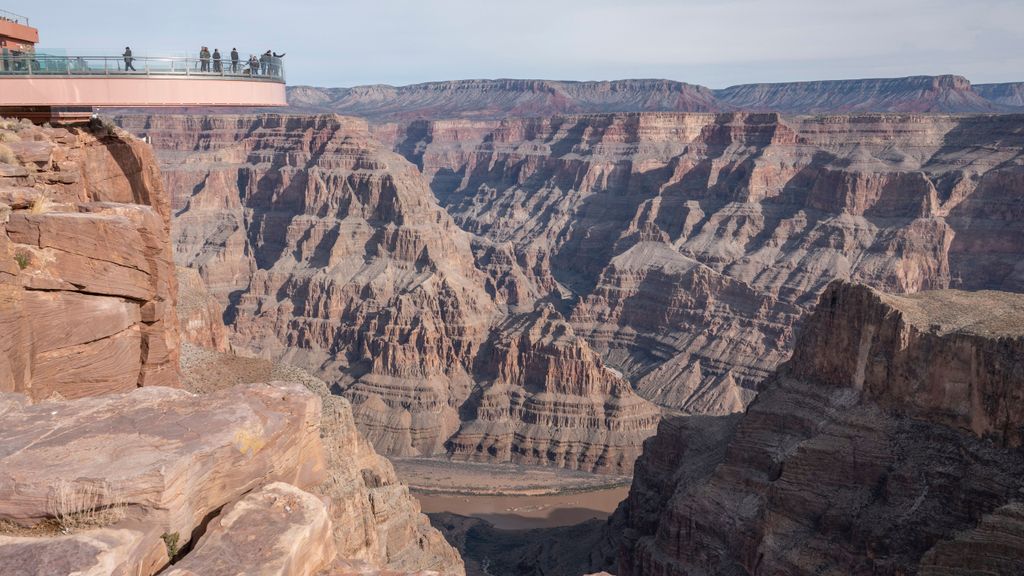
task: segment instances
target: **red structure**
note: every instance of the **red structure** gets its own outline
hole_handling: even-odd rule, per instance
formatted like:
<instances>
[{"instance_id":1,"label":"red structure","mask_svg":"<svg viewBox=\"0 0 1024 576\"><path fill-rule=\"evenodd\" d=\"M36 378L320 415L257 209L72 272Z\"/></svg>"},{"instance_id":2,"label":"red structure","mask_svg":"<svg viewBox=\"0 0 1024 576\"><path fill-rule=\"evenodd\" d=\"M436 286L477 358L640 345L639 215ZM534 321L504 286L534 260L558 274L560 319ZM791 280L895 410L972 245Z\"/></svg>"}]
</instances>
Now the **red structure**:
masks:
<instances>
[{"instance_id":1,"label":"red structure","mask_svg":"<svg viewBox=\"0 0 1024 576\"><path fill-rule=\"evenodd\" d=\"M257 107L286 106L284 71L280 58L269 58L251 67L247 55L236 65L232 65L227 53L219 65L210 59L148 56L127 59L123 56L58 55L37 50L40 35L25 17L0 11L0 116L30 118L36 121L74 121L88 118L96 107Z\"/></svg>"}]
</instances>

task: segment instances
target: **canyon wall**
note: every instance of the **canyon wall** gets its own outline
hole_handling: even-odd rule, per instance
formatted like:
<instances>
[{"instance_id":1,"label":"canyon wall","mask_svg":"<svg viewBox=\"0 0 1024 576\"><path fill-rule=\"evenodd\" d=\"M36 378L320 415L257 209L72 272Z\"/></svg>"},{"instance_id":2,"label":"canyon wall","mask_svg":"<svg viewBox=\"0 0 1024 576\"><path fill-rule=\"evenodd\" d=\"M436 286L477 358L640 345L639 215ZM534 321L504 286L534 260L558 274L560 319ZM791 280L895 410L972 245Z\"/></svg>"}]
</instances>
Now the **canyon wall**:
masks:
<instances>
[{"instance_id":1,"label":"canyon wall","mask_svg":"<svg viewBox=\"0 0 1024 576\"><path fill-rule=\"evenodd\" d=\"M606 528L619 551L617 575L749 574L925 574L929 575L1014 574L1024 571L1024 547L1019 540L1023 460L1020 450L1020 375L1024 369L1024 295L947 290L906 296L886 294L858 284L832 283L802 330L792 359L772 375L744 415L668 418L646 445L629 495Z\"/></svg>"},{"instance_id":2,"label":"canyon wall","mask_svg":"<svg viewBox=\"0 0 1024 576\"><path fill-rule=\"evenodd\" d=\"M174 310L176 291L169 239L171 213L152 151L140 142L104 128L90 131L38 127L5 119L0 122L0 333L0 392L18 392L36 400L55 398L73 399L102 392L130 390L138 386L176 385L178 325Z\"/></svg>"},{"instance_id":3,"label":"canyon wall","mask_svg":"<svg viewBox=\"0 0 1024 576\"><path fill-rule=\"evenodd\" d=\"M1024 210L1024 116L864 115L789 117L771 113L637 113L501 120L446 120L377 124L333 116L123 117L122 124L154 140L177 213L176 260L196 270L225 311L234 344L242 350L306 367L352 401L358 425L380 451L398 455L448 454L461 459L544 463L600 471L628 471L642 438L654 432L657 405L674 412L719 415L740 411L756 396L758 385L791 353L795 328L831 280L848 278L898 294L943 288L1024 290Z\"/></svg>"},{"instance_id":4,"label":"canyon wall","mask_svg":"<svg viewBox=\"0 0 1024 576\"><path fill-rule=\"evenodd\" d=\"M262 115L246 117L123 117L121 122L135 132L148 134L158 151L176 212L175 256L179 265L194 269L223 308L235 350L308 368L351 401L359 428L381 452L401 456L449 454L461 458L550 464L593 471L628 472L644 438L653 433L660 410L635 394L626 381L614 375L554 308L534 316L546 289L509 245L493 242L462 231L440 206L417 168L373 137L364 121L343 117ZM522 333L538 334L538 340L521 341L523 348L510 349L510 340ZM539 374L550 367L556 371L546 379ZM557 421L561 432L546 425ZM539 332L555 334L547 341Z\"/></svg>"},{"instance_id":5,"label":"canyon wall","mask_svg":"<svg viewBox=\"0 0 1024 576\"><path fill-rule=\"evenodd\" d=\"M861 115L787 118L774 113L591 115L486 122L459 120L434 121L403 131L381 124L375 132L420 165L438 199L460 226L494 245L511 245L520 262L520 282L553 299L578 334L645 397L663 406L690 413L723 414L741 409L755 395L757 384L790 354L795 326L834 278L852 279L899 294L942 288L1024 290L1024 195L1024 116Z\"/></svg>"}]
</instances>

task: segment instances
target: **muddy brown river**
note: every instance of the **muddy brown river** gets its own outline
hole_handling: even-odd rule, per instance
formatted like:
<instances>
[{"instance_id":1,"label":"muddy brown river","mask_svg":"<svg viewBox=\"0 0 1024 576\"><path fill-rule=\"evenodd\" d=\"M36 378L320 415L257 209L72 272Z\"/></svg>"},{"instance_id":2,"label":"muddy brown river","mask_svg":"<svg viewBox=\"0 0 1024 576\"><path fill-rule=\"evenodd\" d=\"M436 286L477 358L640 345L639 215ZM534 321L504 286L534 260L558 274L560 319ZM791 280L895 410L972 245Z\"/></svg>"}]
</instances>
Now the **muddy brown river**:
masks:
<instances>
[{"instance_id":1,"label":"muddy brown river","mask_svg":"<svg viewBox=\"0 0 1024 576\"><path fill-rule=\"evenodd\" d=\"M529 496L430 494L414 493L425 513L447 512L484 519L500 529L526 529L572 525L594 518L603 519L608 517L628 494L629 486L611 488L575 493Z\"/></svg>"}]
</instances>

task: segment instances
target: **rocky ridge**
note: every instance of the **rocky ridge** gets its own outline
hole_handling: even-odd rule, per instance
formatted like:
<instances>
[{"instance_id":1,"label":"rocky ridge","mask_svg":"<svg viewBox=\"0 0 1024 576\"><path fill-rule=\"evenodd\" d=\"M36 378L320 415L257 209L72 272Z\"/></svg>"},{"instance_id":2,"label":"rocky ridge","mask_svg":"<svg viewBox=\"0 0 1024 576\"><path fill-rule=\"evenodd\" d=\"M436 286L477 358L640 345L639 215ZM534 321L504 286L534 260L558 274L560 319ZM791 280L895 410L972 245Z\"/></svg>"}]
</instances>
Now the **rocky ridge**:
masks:
<instances>
[{"instance_id":1,"label":"rocky ridge","mask_svg":"<svg viewBox=\"0 0 1024 576\"><path fill-rule=\"evenodd\" d=\"M364 117L376 123L396 122L404 125L419 120L463 119L492 120L514 117L543 117L562 114L594 113L772 111L793 114L879 112L906 113L980 113L1007 112L1024 106L1017 83L973 85L961 76L941 75L877 79L861 79L740 85L714 90L702 86L669 80L640 79L594 82L501 79L434 82L404 86L371 85L346 88L288 87L288 98L291 109L301 113L336 113Z\"/></svg>"},{"instance_id":2,"label":"rocky ridge","mask_svg":"<svg viewBox=\"0 0 1024 576\"><path fill-rule=\"evenodd\" d=\"M665 420L638 463L629 498L620 507L607 528L620 549L617 574L848 574L852 573L953 575L1019 573L1024 567L1019 515L1024 459L1019 452L1021 351L1024 344L1024 295L995 292L936 291L907 296L886 294L858 284L832 283L802 330L792 359L773 374L746 413L722 417L679 417Z\"/></svg>"}]
</instances>

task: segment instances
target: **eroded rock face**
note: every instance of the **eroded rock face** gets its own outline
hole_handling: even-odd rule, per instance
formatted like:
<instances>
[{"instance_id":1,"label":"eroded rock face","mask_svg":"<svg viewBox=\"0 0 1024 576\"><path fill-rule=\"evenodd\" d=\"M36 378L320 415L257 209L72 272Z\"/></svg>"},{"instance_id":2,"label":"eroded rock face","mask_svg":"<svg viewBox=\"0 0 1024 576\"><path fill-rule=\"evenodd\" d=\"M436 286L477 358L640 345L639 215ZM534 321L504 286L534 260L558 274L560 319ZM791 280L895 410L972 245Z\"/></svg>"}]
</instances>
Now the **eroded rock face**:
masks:
<instances>
[{"instance_id":1,"label":"eroded rock face","mask_svg":"<svg viewBox=\"0 0 1024 576\"><path fill-rule=\"evenodd\" d=\"M123 133L113 133L104 128L44 128L0 120L0 145L11 151L9 164L0 163L0 322L4 336L0 341L0 392L20 392L35 400L56 397L69 399L151 385L176 386L178 324L174 312L176 292L169 240L170 208L151 149Z\"/></svg>"},{"instance_id":2,"label":"eroded rock face","mask_svg":"<svg viewBox=\"0 0 1024 576\"><path fill-rule=\"evenodd\" d=\"M228 330L223 321L224 307L210 294L197 270L185 267L176 267L176 272L178 287L177 314L180 325L182 342L203 348L226 353L231 350Z\"/></svg>"},{"instance_id":3,"label":"eroded rock face","mask_svg":"<svg viewBox=\"0 0 1024 576\"><path fill-rule=\"evenodd\" d=\"M628 382L602 362L600 358L551 305L542 305L537 312L514 317L497 327L494 338L479 360L478 376L489 379L464 408L467 419L448 443L452 458L476 461L508 461L614 473L629 472L644 439L653 434L661 412L653 405L634 394Z\"/></svg>"},{"instance_id":4,"label":"eroded rock face","mask_svg":"<svg viewBox=\"0 0 1024 576\"><path fill-rule=\"evenodd\" d=\"M423 135L380 132L422 166L436 196L462 228L484 237L491 255L496 245L517 256L515 273L501 276L494 264L513 260L492 258L492 277L506 277L519 295L537 292L561 299L572 327L646 398L666 407L692 413L721 414L740 409L754 397L757 386L791 351L795 327L833 278L852 279L899 294L942 288L1024 290L1024 214L1020 209L1024 183L1022 116L865 115L786 118L775 114L656 114L651 113L512 119L490 123L439 119Z\"/></svg>"},{"instance_id":5,"label":"eroded rock face","mask_svg":"<svg viewBox=\"0 0 1024 576\"><path fill-rule=\"evenodd\" d=\"M773 111L796 114L870 112L980 113L1006 111L1012 108L1010 103L994 99L980 86L973 86L965 77L949 75L878 79L866 79L741 85L713 91L717 99L737 109L749 111Z\"/></svg>"},{"instance_id":6,"label":"eroded rock face","mask_svg":"<svg viewBox=\"0 0 1024 576\"><path fill-rule=\"evenodd\" d=\"M547 116L552 114L581 112L682 111L706 112L730 108L716 101L712 91L704 87L667 80L629 80L594 82L580 82L537 80L466 80L427 83L398 87L379 85L348 88L317 88L305 86L289 87L288 98L291 108L304 112L331 112L369 118L376 121L403 121L424 118L460 118L494 119L509 116Z\"/></svg>"},{"instance_id":7,"label":"eroded rock face","mask_svg":"<svg viewBox=\"0 0 1024 576\"><path fill-rule=\"evenodd\" d=\"M334 560L336 552L331 534L331 523L326 504L315 496L288 484L278 482L269 484L233 503L212 521L192 551L169 571L167 576L196 576L222 574L235 574L275 576L312 576Z\"/></svg>"},{"instance_id":8,"label":"eroded rock face","mask_svg":"<svg viewBox=\"0 0 1024 576\"><path fill-rule=\"evenodd\" d=\"M21 395L3 395L3 427L0 436L0 519L29 526L60 514L71 515L80 510L54 510L65 506L78 507L78 501L62 502L63 492L88 494L90 508L122 507L127 518L137 518L182 536L182 545L207 514L266 482L281 481L308 487L323 480L324 462L319 436L320 401L300 385L277 383L273 385L248 385L200 397L185 391L156 387L65 402L45 402L28 406Z\"/></svg>"},{"instance_id":9,"label":"eroded rock face","mask_svg":"<svg viewBox=\"0 0 1024 576\"><path fill-rule=\"evenodd\" d=\"M534 395L527 417L520 413L520 400L499 399L514 392L508 383L481 372L489 368L480 350L500 335L513 315L529 313L555 284L546 284L548 263L515 253L512 245L478 238L460 229L438 205L418 169L374 139L363 121L335 116L190 117L169 117L122 120L134 130L146 132L160 150L179 214L175 241L178 263L196 269L213 295L225 306L235 348L314 370L351 401L358 426L380 452L395 455L427 455L480 450L486 459L523 459L578 468L628 472L643 438L652 433L658 410L634 395L628 383L580 383L574 379L586 372L605 373L582 339L555 355L554 364L564 363L564 375L548 383L546 400ZM530 439L514 455L511 430L486 432L504 446L491 454L491 441L483 438L473 412L484 396L506 407L506 422L535 418L564 424L564 437L533 425ZM543 354L537 354L523 370L539 371ZM585 368L574 365L576 352L585 355Z\"/></svg>"},{"instance_id":10,"label":"eroded rock face","mask_svg":"<svg viewBox=\"0 0 1024 576\"><path fill-rule=\"evenodd\" d=\"M182 371L187 385L207 394L231 386L231 377L254 381L281 380L300 382L322 399L322 411L320 437L325 450L326 480L307 490L330 501L331 535L338 553L331 574L375 573L379 571L411 572L425 570L447 575L464 574L462 561L458 554L430 524L406 486L400 482L391 463L375 452L372 446L357 429L351 406L345 398L331 393L327 385L307 372L292 366L189 347L182 356L188 361Z\"/></svg>"},{"instance_id":11,"label":"eroded rock face","mask_svg":"<svg viewBox=\"0 0 1024 576\"><path fill-rule=\"evenodd\" d=\"M398 87L379 85L344 88L288 87L289 106L297 112L338 113L364 117L376 122L410 123L410 130L429 136L431 123L416 120L525 118L577 113L772 111L797 114L872 112L982 113L1018 110L1024 103L1019 89L1020 83L973 85L965 78L952 75L738 85L718 90L667 80L625 80L598 82L573 82L542 80L471 80L425 83Z\"/></svg>"},{"instance_id":12,"label":"eroded rock face","mask_svg":"<svg viewBox=\"0 0 1024 576\"><path fill-rule=\"evenodd\" d=\"M1024 570L1024 543L1018 538L1024 457L1015 447L1021 418L1015 412L1024 348L1024 296L1015 293L944 291L894 297L859 285L835 283L823 294L820 305L806 323L792 359L779 369L744 415L683 417L667 421L645 447L629 497L609 524L621 549L617 574L910 574L966 575L983 572L1010 574ZM989 409L1000 414L999 426L992 426ZM1013 392L1001 383L1015 373ZM987 399L981 406L970 397Z\"/></svg>"}]
</instances>

